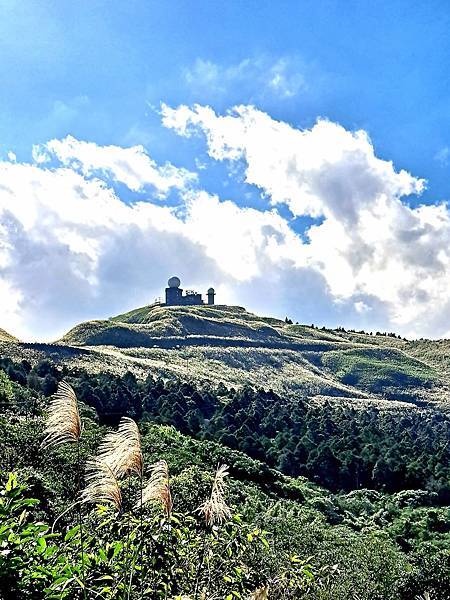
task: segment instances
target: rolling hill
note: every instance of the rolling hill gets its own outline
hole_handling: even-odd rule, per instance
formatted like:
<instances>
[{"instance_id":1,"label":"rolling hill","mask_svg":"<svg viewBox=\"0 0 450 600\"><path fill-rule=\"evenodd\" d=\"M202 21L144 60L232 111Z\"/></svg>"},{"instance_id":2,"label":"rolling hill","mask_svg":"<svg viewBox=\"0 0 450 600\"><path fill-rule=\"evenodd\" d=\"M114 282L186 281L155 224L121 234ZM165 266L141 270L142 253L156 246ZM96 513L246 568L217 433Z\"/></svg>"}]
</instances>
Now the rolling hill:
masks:
<instances>
[{"instance_id":1,"label":"rolling hill","mask_svg":"<svg viewBox=\"0 0 450 600\"><path fill-rule=\"evenodd\" d=\"M89 321L76 326L54 344L7 344L9 354L36 360L48 356L57 361L94 372L106 371L122 374L129 370L139 377L145 377L150 372L224 384L228 387L238 387L247 384L286 394L293 394L316 401L347 402L363 407L374 402L381 406L403 403L419 405L447 401L450 378L450 343L439 341L412 342L392 336L322 329L286 323L278 319L257 316L238 306L207 306L173 307L150 305L105 320Z\"/></svg>"}]
</instances>

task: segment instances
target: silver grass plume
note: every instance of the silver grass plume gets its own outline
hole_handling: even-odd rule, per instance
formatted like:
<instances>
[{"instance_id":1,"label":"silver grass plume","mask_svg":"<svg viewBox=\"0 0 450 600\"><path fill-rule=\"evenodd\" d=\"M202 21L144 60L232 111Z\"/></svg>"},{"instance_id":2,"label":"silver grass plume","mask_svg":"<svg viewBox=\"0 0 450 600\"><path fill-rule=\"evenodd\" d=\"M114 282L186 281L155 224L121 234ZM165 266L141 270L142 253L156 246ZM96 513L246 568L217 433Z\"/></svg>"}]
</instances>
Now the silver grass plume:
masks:
<instances>
[{"instance_id":1,"label":"silver grass plume","mask_svg":"<svg viewBox=\"0 0 450 600\"><path fill-rule=\"evenodd\" d=\"M197 510L200 514L204 516L206 525L211 526L216 523L220 524L231 517L231 511L225 501L225 479L229 474L227 465L220 465L217 469L214 479L210 496Z\"/></svg>"},{"instance_id":2,"label":"silver grass plume","mask_svg":"<svg viewBox=\"0 0 450 600\"><path fill-rule=\"evenodd\" d=\"M65 443L72 442L76 442L80 439L82 428L78 407L77 398L73 389L66 381L61 381L58 385L57 391L53 396L50 403L46 424L44 431L45 437L42 443L42 447L56 446Z\"/></svg>"},{"instance_id":3,"label":"silver grass plume","mask_svg":"<svg viewBox=\"0 0 450 600\"><path fill-rule=\"evenodd\" d=\"M87 461L86 466L85 479L87 484L85 488L81 493L80 501L83 503L107 503L113 505L119 512L122 505L122 497L118 481L112 469L105 462L98 458L92 458Z\"/></svg>"},{"instance_id":4,"label":"silver grass plume","mask_svg":"<svg viewBox=\"0 0 450 600\"><path fill-rule=\"evenodd\" d=\"M199 596L199 600L219 600L219 596L215 595L206 597L206 592L202 591ZM178 596L173 597L169 600L194 600L194 596L180 595Z\"/></svg>"},{"instance_id":5,"label":"silver grass plume","mask_svg":"<svg viewBox=\"0 0 450 600\"><path fill-rule=\"evenodd\" d=\"M161 503L166 514L169 518L172 510L172 500L169 482L169 476L168 465L165 460L160 460L151 466L150 471L150 479L142 493L142 497L139 502L138 507L150 501L155 500Z\"/></svg>"},{"instance_id":6,"label":"silver grass plume","mask_svg":"<svg viewBox=\"0 0 450 600\"><path fill-rule=\"evenodd\" d=\"M268 600L269 596L268 597L269 586L264 586L254 591L250 596L251 600Z\"/></svg>"},{"instance_id":7,"label":"silver grass plume","mask_svg":"<svg viewBox=\"0 0 450 600\"><path fill-rule=\"evenodd\" d=\"M126 417L122 417L117 430L106 434L98 449L98 458L106 464L107 464L118 480L132 473L142 476L143 466L143 459L141 445L139 428L133 419Z\"/></svg>"}]
</instances>

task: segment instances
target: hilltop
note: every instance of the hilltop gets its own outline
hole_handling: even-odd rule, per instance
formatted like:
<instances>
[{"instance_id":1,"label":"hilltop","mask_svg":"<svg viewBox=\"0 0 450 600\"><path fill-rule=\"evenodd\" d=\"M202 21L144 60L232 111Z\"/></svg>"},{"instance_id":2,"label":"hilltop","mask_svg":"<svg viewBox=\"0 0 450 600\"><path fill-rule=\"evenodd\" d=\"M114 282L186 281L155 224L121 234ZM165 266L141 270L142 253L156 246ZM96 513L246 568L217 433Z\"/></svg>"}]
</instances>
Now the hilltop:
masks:
<instances>
[{"instance_id":1,"label":"hilltop","mask_svg":"<svg viewBox=\"0 0 450 600\"><path fill-rule=\"evenodd\" d=\"M151 347L155 344L160 345L164 339L166 348L181 343L185 346L190 341L195 344L205 342L220 344L226 340L227 344L233 341L241 345L254 343L265 344L274 344L291 341L288 336L283 336L282 328L284 323L276 319L259 317L238 306L166 306L156 304L147 306L101 321L90 321L76 326L63 337L61 342L76 345L114 345L118 347Z\"/></svg>"},{"instance_id":2,"label":"hilltop","mask_svg":"<svg viewBox=\"0 0 450 600\"><path fill-rule=\"evenodd\" d=\"M238 387L247 384L318 401L350 402L355 406L365 406L370 403L386 406L403 402L419 405L430 402L446 402L450 377L450 343L443 341L410 342L396 337L325 329L287 323L278 319L258 316L238 306L172 306L150 305L101 321L90 321L77 325L55 344L8 344L8 354L34 361L48 356L57 361L94 372L108 371L123 375L127 370L144 379L150 371L163 376L175 376L223 384L227 387Z\"/></svg>"}]
</instances>

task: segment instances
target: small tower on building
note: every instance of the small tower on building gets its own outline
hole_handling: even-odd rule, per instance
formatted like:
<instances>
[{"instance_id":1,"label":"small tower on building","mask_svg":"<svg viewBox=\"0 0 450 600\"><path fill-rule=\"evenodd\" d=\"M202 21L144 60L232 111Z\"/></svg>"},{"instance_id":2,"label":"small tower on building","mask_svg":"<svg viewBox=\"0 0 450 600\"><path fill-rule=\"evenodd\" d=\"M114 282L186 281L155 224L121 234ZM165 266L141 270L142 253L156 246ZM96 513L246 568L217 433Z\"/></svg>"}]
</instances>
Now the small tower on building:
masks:
<instances>
[{"instance_id":1,"label":"small tower on building","mask_svg":"<svg viewBox=\"0 0 450 600\"><path fill-rule=\"evenodd\" d=\"M208 289L207 294L207 301L208 305L214 305L215 291L212 287Z\"/></svg>"}]
</instances>

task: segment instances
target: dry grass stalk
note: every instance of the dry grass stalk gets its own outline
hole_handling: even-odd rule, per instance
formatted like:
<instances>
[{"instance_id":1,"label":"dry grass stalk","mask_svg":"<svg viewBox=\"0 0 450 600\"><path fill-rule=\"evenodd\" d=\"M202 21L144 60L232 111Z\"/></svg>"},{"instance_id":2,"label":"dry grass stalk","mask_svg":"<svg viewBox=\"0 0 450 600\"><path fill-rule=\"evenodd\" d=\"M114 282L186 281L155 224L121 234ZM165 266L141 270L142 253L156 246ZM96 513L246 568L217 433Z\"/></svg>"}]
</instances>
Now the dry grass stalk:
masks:
<instances>
[{"instance_id":1,"label":"dry grass stalk","mask_svg":"<svg viewBox=\"0 0 450 600\"><path fill-rule=\"evenodd\" d=\"M251 594L250 599L251 600L268 600L269 597L268 594L269 587L267 585L256 590Z\"/></svg>"},{"instance_id":2,"label":"dry grass stalk","mask_svg":"<svg viewBox=\"0 0 450 600\"><path fill-rule=\"evenodd\" d=\"M215 593L212 595L206 595L206 591L202 591L198 596L178 595L170 598L170 600L221 600L222 596L219 595Z\"/></svg>"},{"instance_id":3,"label":"dry grass stalk","mask_svg":"<svg viewBox=\"0 0 450 600\"><path fill-rule=\"evenodd\" d=\"M220 465L217 469L214 479L210 497L196 510L204 516L206 525L211 526L216 523L220 524L231 517L231 511L225 501L225 479L229 474L227 465Z\"/></svg>"},{"instance_id":4,"label":"dry grass stalk","mask_svg":"<svg viewBox=\"0 0 450 600\"><path fill-rule=\"evenodd\" d=\"M150 501L155 500L160 501L167 516L170 516L172 509L172 500L169 482L169 476L168 465L165 460L160 460L151 466L150 477L149 482L142 492L142 498L137 505L140 506Z\"/></svg>"},{"instance_id":5,"label":"dry grass stalk","mask_svg":"<svg viewBox=\"0 0 450 600\"><path fill-rule=\"evenodd\" d=\"M120 479L132 473L142 476L143 467L143 458L141 448L140 434L139 429L135 421L127 417L122 417L117 431L108 433L104 438L98 450L98 458L107 464L117 478Z\"/></svg>"},{"instance_id":6,"label":"dry grass stalk","mask_svg":"<svg viewBox=\"0 0 450 600\"><path fill-rule=\"evenodd\" d=\"M48 415L44 432L45 436L42 442L42 447L56 446L65 443L72 442L76 442L80 439L82 428L76 395L72 387L66 381L61 381L58 385L57 391L52 398L50 403Z\"/></svg>"},{"instance_id":7,"label":"dry grass stalk","mask_svg":"<svg viewBox=\"0 0 450 600\"><path fill-rule=\"evenodd\" d=\"M122 505L122 497L118 481L114 473L107 463L98 458L92 458L86 462L86 473L85 477L87 485L81 494L81 502L86 503L107 503L113 505L119 512Z\"/></svg>"},{"instance_id":8,"label":"dry grass stalk","mask_svg":"<svg viewBox=\"0 0 450 600\"><path fill-rule=\"evenodd\" d=\"M202 591L198 597L198 600L220 600L219 596L215 594L207 597L205 591ZM176 596L171 598L170 600L195 600L193 596L183 595L179 595L181 596Z\"/></svg>"}]
</instances>

